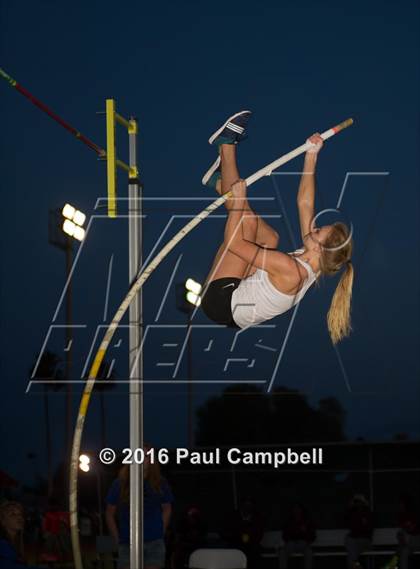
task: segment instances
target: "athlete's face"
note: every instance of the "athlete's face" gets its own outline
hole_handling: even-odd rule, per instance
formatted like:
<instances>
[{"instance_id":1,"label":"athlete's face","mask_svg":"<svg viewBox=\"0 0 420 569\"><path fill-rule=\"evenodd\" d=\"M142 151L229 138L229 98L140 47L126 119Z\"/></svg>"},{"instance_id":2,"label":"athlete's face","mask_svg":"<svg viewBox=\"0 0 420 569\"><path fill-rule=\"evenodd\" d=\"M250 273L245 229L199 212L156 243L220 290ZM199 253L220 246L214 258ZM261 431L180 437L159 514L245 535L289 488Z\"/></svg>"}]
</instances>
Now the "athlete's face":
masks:
<instances>
[{"instance_id":1,"label":"athlete's face","mask_svg":"<svg viewBox=\"0 0 420 569\"><path fill-rule=\"evenodd\" d=\"M310 233L306 236L305 241L305 245L310 249L319 249L320 245L324 245L327 239L330 234L332 229L332 225L327 225L319 228L315 226Z\"/></svg>"}]
</instances>

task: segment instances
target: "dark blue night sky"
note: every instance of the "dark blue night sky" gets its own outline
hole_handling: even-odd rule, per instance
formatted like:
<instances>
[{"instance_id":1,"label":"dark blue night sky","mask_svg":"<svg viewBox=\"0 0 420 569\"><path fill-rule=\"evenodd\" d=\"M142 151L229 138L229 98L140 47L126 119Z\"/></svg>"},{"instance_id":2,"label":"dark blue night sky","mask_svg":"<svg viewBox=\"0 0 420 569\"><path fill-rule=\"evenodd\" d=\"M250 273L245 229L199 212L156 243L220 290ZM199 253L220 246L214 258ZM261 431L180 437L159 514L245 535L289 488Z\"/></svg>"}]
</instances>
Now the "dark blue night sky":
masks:
<instances>
[{"instance_id":1,"label":"dark blue night sky","mask_svg":"<svg viewBox=\"0 0 420 569\"><path fill-rule=\"evenodd\" d=\"M342 208L355 227L354 333L339 349L346 372L345 378L326 334L325 317L334 283L330 282L310 293L301 306L274 385L300 389L314 405L321 397L336 396L347 411L346 431L349 438L388 439L401 432L420 437L419 409L419 167L419 77L418 2L379 1L343 3L331 2L207 2L181 0L177 2L63 2L38 1L2 3L1 66L22 85L100 145L105 145L104 105L107 97L115 98L121 115L136 114L140 123L139 158L145 195L145 241L146 255L171 215L190 216L204 208L213 196L200 185L201 176L215 156L206 139L227 115L247 107L253 111L250 135L240 150L240 164L244 177L305 141L306 137L353 116L355 125L325 144L318 164L319 207L334 207L347 172L368 173L349 176ZM106 196L105 164L2 81L1 88L2 174L1 331L2 335L0 424L3 452L1 466L16 476L31 479L26 453L37 452L39 472L44 472L42 399L37 385L26 394L29 370L43 344L63 288L65 272L64 254L48 244L48 210L69 201L91 216L105 213L94 209L97 198ZM97 325L104 324L104 302L108 265L113 254L113 269L108 320L127 291L127 221L94 218L74 275L74 323L89 326L75 344L75 370L80 370ZM223 218L217 216L202 223L168 258L145 286L146 323L154 325L161 298L176 263L182 253L175 281L182 282L187 275L203 282L223 230ZM175 383L146 386L146 434L155 444L169 446L186 443L186 387ZM232 332L219 331L220 350L207 361L202 354L208 338L201 329L194 333L194 375L200 379L250 379L240 369L223 372L226 347L232 342ZM107 395L109 444L118 448L127 444L127 385L122 385ZM271 178L265 178L252 189L257 211L277 217L281 212ZM146 379L169 377L155 367L163 341L182 341L183 329L171 329L168 340L157 333L146 352ZM298 177L280 175L275 178L295 232L297 227L295 201ZM64 396L52 395L55 452L58 458L64 431ZM184 325L186 316L177 311L172 289L158 324ZM95 398L88 418L85 445L98 446L98 405ZM202 384L195 387L196 405L222 390L221 384ZM279 319L269 339L279 349L291 314ZM284 218L273 219L286 251L292 246ZM266 359L257 362L259 379L269 377L274 364ZM181 228L188 218L176 217L167 237ZM115 366L120 379L126 375L125 355ZM299 171L303 160L298 158L282 171ZM126 197L125 177L119 175L119 190ZM62 351L62 335L50 347ZM209 323L200 313L194 323ZM62 311L56 323L64 323Z\"/></svg>"}]
</instances>

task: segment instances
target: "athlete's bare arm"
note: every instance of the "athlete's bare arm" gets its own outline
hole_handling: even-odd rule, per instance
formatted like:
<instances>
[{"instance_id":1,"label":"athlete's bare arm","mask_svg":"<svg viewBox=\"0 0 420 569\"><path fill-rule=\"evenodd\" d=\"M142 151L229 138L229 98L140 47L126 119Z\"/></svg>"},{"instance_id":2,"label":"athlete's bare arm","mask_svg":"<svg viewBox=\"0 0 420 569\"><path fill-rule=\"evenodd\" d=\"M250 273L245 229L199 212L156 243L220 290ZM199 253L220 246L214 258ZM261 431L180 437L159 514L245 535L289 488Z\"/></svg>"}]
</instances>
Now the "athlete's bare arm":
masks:
<instances>
[{"instance_id":1,"label":"athlete's bare arm","mask_svg":"<svg viewBox=\"0 0 420 569\"><path fill-rule=\"evenodd\" d=\"M299 213L300 225L302 239L311 232L311 224L315 214L315 172L318 153L324 142L318 132L307 139L317 146L306 153L304 161L304 166L297 197L297 204Z\"/></svg>"}]
</instances>

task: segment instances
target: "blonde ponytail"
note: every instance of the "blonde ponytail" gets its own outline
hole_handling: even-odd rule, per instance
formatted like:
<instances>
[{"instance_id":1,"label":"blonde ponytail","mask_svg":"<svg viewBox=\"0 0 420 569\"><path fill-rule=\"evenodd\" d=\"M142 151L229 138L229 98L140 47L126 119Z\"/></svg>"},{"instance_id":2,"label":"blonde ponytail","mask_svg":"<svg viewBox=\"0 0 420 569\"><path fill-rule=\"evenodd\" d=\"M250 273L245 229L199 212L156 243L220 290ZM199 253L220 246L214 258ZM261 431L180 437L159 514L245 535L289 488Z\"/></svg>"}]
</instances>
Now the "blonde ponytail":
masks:
<instances>
[{"instance_id":1,"label":"blonde ponytail","mask_svg":"<svg viewBox=\"0 0 420 569\"><path fill-rule=\"evenodd\" d=\"M351 328L351 307L352 289L354 277L354 270L350 260L346 264L346 269L342 275L334 293L328 313L327 318L328 329L334 345L350 334Z\"/></svg>"}]
</instances>

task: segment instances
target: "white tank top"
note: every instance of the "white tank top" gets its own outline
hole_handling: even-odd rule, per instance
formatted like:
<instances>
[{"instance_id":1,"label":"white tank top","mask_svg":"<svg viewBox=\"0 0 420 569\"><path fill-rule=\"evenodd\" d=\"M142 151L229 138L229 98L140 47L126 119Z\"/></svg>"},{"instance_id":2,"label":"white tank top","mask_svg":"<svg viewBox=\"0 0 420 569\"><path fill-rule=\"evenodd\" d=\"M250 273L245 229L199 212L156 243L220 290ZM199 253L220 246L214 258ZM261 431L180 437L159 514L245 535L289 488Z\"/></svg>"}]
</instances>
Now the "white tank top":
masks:
<instances>
[{"instance_id":1,"label":"white tank top","mask_svg":"<svg viewBox=\"0 0 420 569\"><path fill-rule=\"evenodd\" d=\"M301 288L297 293L292 295L281 292L273 285L269 279L268 274L265 270L259 269L252 275L242 280L238 287L233 291L231 302L232 315L235 322L240 328L246 328L271 319L286 312L295 305L302 299L306 292L315 281L317 277L309 264L301 259L297 256L303 253L304 249L300 249L288 254L295 258L306 270L308 274Z\"/></svg>"}]
</instances>

